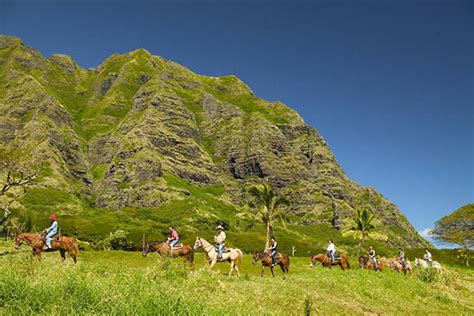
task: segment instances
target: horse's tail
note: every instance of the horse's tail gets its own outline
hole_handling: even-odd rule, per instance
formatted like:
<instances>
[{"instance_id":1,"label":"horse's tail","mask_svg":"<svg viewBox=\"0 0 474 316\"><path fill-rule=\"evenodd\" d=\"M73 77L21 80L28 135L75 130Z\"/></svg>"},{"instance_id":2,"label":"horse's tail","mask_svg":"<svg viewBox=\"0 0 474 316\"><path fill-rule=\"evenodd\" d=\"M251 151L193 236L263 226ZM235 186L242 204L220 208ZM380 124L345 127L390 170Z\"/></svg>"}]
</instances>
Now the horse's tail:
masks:
<instances>
[{"instance_id":1,"label":"horse's tail","mask_svg":"<svg viewBox=\"0 0 474 316\"><path fill-rule=\"evenodd\" d=\"M79 248L78 241L74 238L72 238L72 249L76 256L77 256L79 252Z\"/></svg>"},{"instance_id":2,"label":"horse's tail","mask_svg":"<svg viewBox=\"0 0 474 316\"><path fill-rule=\"evenodd\" d=\"M347 258L346 256L346 264L348 269L352 268L351 267L348 259Z\"/></svg>"},{"instance_id":3,"label":"horse's tail","mask_svg":"<svg viewBox=\"0 0 474 316\"><path fill-rule=\"evenodd\" d=\"M188 255L189 261L191 264L194 264L194 250L192 247L191 250Z\"/></svg>"},{"instance_id":4,"label":"horse's tail","mask_svg":"<svg viewBox=\"0 0 474 316\"><path fill-rule=\"evenodd\" d=\"M236 260L236 264L239 265L242 263L243 259L243 254L241 250L239 249L235 249L238 254L238 256Z\"/></svg>"}]
</instances>

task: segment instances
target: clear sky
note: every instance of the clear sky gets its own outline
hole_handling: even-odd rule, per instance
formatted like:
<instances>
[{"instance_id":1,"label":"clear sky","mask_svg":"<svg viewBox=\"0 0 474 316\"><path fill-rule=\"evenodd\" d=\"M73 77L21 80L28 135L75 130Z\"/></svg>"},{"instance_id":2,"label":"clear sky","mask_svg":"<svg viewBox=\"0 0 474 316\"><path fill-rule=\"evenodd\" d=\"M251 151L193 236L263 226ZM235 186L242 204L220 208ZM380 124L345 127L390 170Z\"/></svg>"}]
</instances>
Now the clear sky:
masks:
<instances>
[{"instance_id":1,"label":"clear sky","mask_svg":"<svg viewBox=\"0 0 474 316\"><path fill-rule=\"evenodd\" d=\"M307 123L318 129L328 142L348 176L361 184L373 187L398 205L418 230L433 227L434 221L474 199L474 1L385 1L381 0L367 1L181 1L45 1L0 0L0 33L18 36L47 57L55 52L71 55L82 67L95 67L110 55L141 48L179 63L200 74L215 75L236 74L264 99L282 101L299 112Z\"/></svg>"}]
</instances>

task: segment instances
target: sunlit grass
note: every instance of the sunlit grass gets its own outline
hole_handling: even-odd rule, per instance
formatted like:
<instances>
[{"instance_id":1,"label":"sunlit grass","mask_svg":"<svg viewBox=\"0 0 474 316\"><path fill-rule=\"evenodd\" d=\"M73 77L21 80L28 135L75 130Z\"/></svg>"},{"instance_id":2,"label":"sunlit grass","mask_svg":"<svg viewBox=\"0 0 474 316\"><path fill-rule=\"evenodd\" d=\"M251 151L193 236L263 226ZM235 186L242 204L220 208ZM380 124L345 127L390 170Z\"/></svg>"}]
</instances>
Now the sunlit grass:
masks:
<instances>
[{"instance_id":1,"label":"sunlit grass","mask_svg":"<svg viewBox=\"0 0 474 316\"><path fill-rule=\"evenodd\" d=\"M241 267L242 278L226 277L229 267L227 263L218 264L216 271L209 272L203 254L199 252L196 257L195 272L179 259L171 260L152 255L143 258L139 252L99 251L80 252L79 262L76 266L69 260L64 264L59 263L59 253L46 253L42 262L32 260L29 250L13 251L10 244L1 243L1 251L7 250L12 252L0 257L0 313L5 314L164 314L259 314L292 314L301 315L309 305L314 313L333 313L337 311L344 314L380 313L385 314L444 314L448 313L467 314L474 312L472 283L474 278L472 270L450 268L445 277L429 282L418 276L419 272L407 277L399 274L386 271L382 273L357 269L343 272L337 267L331 270L320 267L310 269L308 258L291 257L290 274L284 277L278 268L274 279L267 270L263 278L259 276L261 265L252 266L250 257L246 256Z\"/></svg>"}]
</instances>

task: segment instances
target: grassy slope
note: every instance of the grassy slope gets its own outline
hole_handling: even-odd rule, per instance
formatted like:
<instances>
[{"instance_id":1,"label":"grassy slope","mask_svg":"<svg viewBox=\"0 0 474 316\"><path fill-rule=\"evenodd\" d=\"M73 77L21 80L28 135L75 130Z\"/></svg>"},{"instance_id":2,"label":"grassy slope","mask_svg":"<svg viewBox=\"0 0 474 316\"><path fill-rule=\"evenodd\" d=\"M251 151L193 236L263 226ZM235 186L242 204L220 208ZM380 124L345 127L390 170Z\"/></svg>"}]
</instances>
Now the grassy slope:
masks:
<instances>
[{"instance_id":1,"label":"grassy slope","mask_svg":"<svg viewBox=\"0 0 474 316\"><path fill-rule=\"evenodd\" d=\"M474 274L471 270L449 268L445 276L432 283L424 283L416 274L408 277L386 271L380 274L358 269L343 272L337 269L308 268L308 258L291 258L292 262L290 275L283 279L277 271L277 278L270 278L268 272L263 279L258 276L260 266L253 266L246 256L241 270L243 275L240 279L223 276L228 270L228 264L220 264L215 272L209 273L204 270L205 263L203 254L197 254L197 273L192 273L178 260L163 260L154 255L143 259L139 253L115 252L81 252L79 263L75 266L70 262L58 264L59 253L46 254L43 262L32 261L29 251L25 249L18 253L0 256L0 314L83 314L87 313L174 314L220 314L224 312L231 314L302 314L309 304L312 311L319 314L323 313L362 314L374 313L381 314L469 314L474 312L474 305L472 301Z\"/></svg>"}]
</instances>

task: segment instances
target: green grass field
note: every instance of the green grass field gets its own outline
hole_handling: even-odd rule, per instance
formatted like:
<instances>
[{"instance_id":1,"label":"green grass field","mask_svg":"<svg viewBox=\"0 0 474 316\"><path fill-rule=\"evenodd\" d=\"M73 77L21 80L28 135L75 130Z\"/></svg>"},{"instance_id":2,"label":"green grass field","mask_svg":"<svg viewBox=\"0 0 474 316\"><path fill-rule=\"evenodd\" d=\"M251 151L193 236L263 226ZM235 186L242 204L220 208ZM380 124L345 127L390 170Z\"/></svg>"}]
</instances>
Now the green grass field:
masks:
<instances>
[{"instance_id":1,"label":"green grass field","mask_svg":"<svg viewBox=\"0 0 474 316\"><path fill-rule=\"evenodd\" d=\"M338 267L331 270L319 267L310 270L308 258L291 258L290 274L284 278L279 270L273 279L268 270L262 279L259 275L261 265L253 266L250 256L245 256L241 269L241 278L225 276L230 265L221 263L215 271L208 272L202 252L196 256L196 271L191 271L180 259L167 259L152 255L144 258L137 252L103 251L85 251L80 253L79 261L76 266L69 259L62 265L59 260L59 253L47 253L41 263L32 259L29 249L25 246L19 251L14 251L11 244L2 243L0 247L0 305L0 315L37 314L67 315L72 314L183 314L187 315L204 314L216 315L224 313L233 315L264 314L304 315L308 310L313 314L331 313L358 314L474 314L474 274L472 270L450 267L446 273L434 277L418 271L408 277L390 272L376 273L356 268L342 273ZM354 258L351 265L356 266Z\"/></svg>"}]
</instances>

